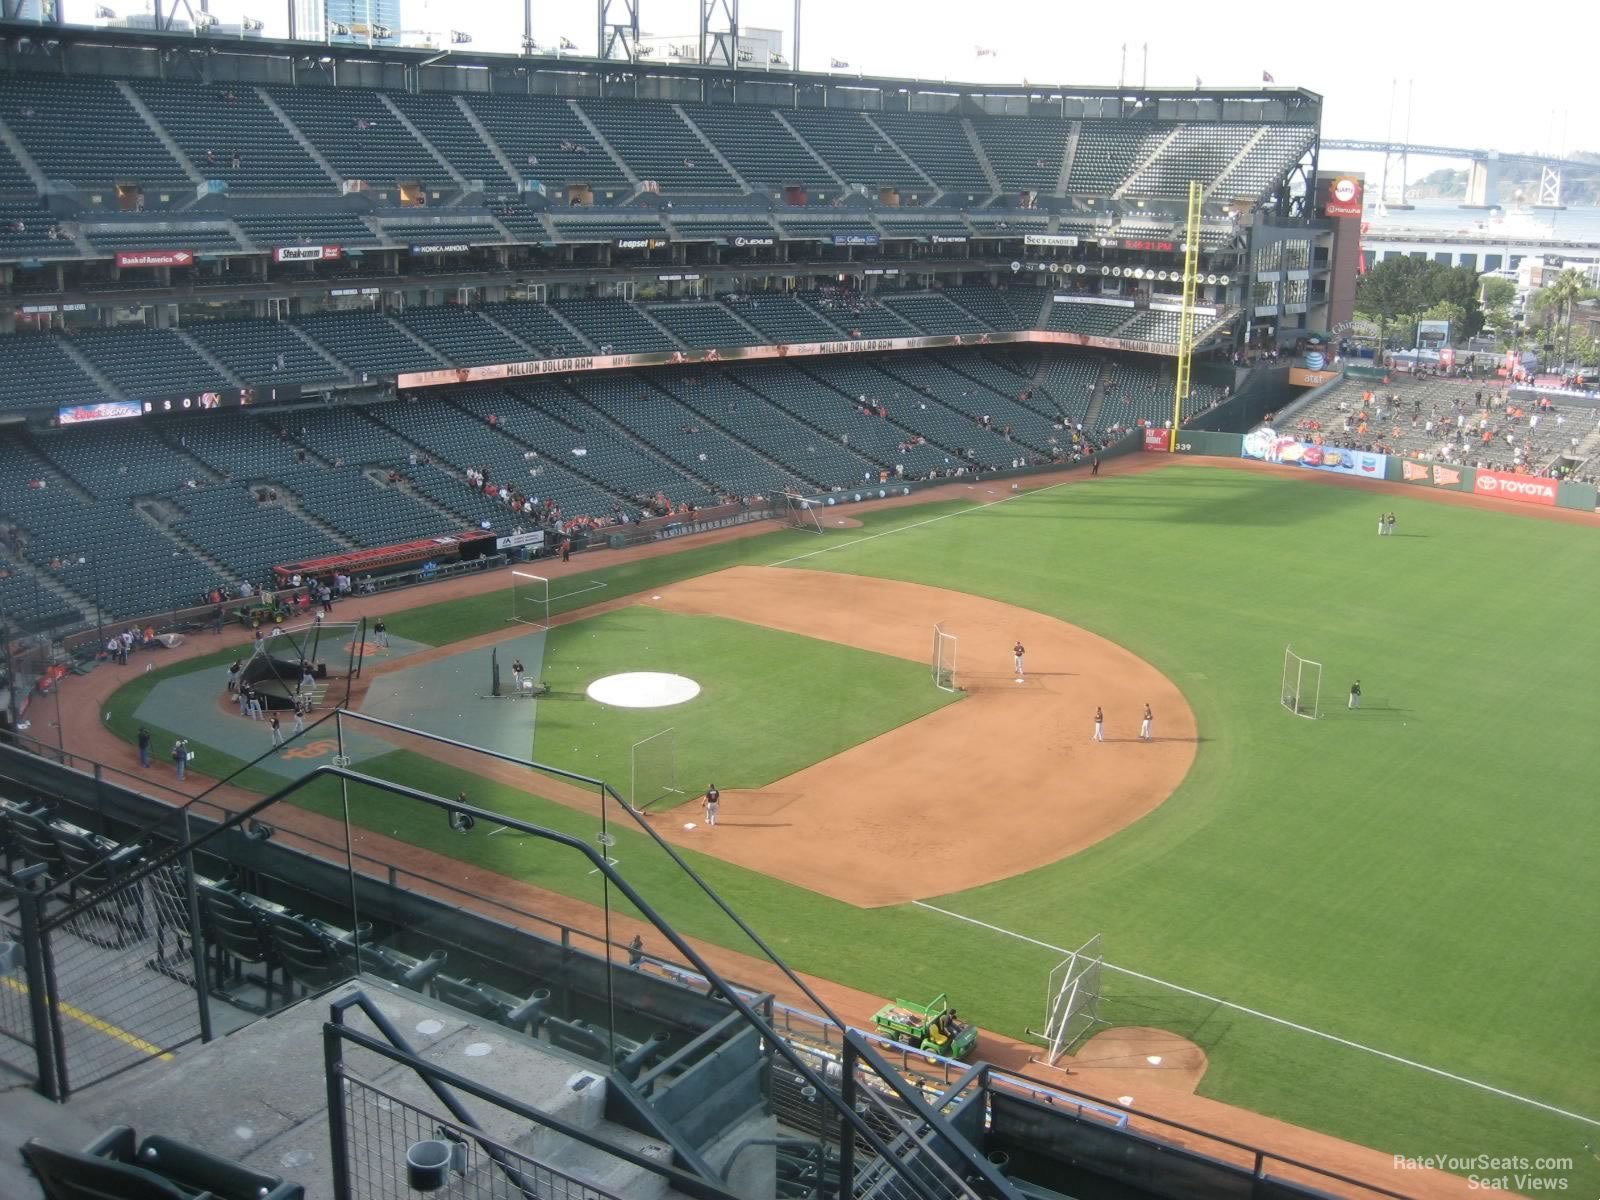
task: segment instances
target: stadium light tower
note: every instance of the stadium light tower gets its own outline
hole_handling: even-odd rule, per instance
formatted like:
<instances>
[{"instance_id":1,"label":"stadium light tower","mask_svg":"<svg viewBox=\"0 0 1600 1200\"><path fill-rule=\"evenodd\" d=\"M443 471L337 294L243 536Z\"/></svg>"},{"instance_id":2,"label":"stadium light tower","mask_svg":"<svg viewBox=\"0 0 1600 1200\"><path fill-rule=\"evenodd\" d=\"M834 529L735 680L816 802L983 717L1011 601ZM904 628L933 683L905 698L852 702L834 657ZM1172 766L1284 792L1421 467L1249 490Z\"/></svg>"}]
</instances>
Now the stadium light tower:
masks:
<instances>
[{"instance_id":1,"label":"stadium light tower","mask_svg":"<svg viewBox=\"0 0 1600 1200\"><path fill-rule=\"evenodd\" d=\"M733 68L738 65L739 7L738 0L700 0L701 17L699 35L701 65Z\"/></svg>"},{"instance_id":2,"label":"stadium light tower","mask_svg":"<svg viewBox=\"0 0 1600 1200\"><path fill-rule=\"evenodd\" d=\"M598 56L603 59L619 58L634 61L640 36L639 0L598 0Z\"/></svg>"}]
</instances>

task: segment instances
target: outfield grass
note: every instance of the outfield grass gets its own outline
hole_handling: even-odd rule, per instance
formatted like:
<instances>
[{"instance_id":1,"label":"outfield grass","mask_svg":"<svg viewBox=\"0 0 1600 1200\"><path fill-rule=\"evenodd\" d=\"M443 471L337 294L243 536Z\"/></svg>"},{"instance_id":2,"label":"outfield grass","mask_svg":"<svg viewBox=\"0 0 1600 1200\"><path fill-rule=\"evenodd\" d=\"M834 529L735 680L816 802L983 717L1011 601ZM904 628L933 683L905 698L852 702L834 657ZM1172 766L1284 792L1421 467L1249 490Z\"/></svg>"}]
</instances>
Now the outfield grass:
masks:
<instances>
[{"instance_id":1,"label":"outfield grass","mask_svg":"<svg viewBox=\"0 0 1600 1200\"><path fill-rule=\"evenodd\" d=\"M680 803L693 801L713 782L725 789L761 787L960 699L930 686L927 665L723 618L672 613L645 606L629 606L549 631L540 675L557 696L580 697L595 679L626 671L663 671L692 677L703 689L692 701L666 709L629 710L558 698L538 701L532 756L540 762L607 780L628 796L631 745L671 727L674 739Z\"/></svg>"},{"instance_id":2,"label":"outfield grass","mask_svg":"<svg viewBox=\"0 0 1600 1200\"><path fill-rule=\"evenodd\" d=\"M768 562L834 545L798 566L894 577L972 592L1057 615L1129 647L1175 679L1196 712L1202 737L1193 771L1166 805L1103 844L1028 875L936 901L939 905L1057 946L1103 933L1109 960L1590 1116L1600 1115L1600 1040L1591 999L1600 988L1594 931L1600 928L1600 840L1588 833L1597 763L1590 734L1599 714L1589 676L1600 657L1600 630L1589 611L1600 577L1593 530L1264 475L1176 468L1032 494L980 511L958 503L869 514L860 533L817 538L793 533L733 542L597 573L614 596L743 562ZM1169 1025L1207 1048L1206 1094L1374 1146L1412 1154L1566 1155L1576 1160L1568 1191L1600 1191L1594 1128L1314 1038L1142 985L1112 984L1112 1017ZM1015 1036L1039 1020L1052 952L912 907L864 911L693 853L689 857L794 966L882 995L946 991L984 1025ZM640 836L622 831L615 855L686 932L747 948ZM504 626L504 595L396 614L393 632L435 643ZM595 883L476 837L450 840L418 827L416 840L587 899ZM1281 650L1289 642L1327 665L1323 722L1299 721L1277 705ZM592 820L524 793L484 784L485 802L589 837ZM391 754L378 769L449 795L457 785L435 764ZM1400 537L1378 540L1371 529L1379 508L1398 513ZM1361 676L1367 699L1359 714L1341 708L1349 679Z\"/></svg>"}]
</instances>

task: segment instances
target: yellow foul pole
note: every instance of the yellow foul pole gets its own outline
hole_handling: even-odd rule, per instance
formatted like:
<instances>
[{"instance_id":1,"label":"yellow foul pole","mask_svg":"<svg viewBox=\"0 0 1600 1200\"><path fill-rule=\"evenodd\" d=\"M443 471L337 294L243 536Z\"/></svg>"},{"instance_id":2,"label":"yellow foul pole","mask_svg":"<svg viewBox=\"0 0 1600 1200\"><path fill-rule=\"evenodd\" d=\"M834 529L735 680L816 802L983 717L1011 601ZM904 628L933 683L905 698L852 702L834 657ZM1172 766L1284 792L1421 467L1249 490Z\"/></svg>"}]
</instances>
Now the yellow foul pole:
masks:
<instances>
[{"instance_id":1,"label":"yellow foul pole","mask_svg":"<svg viewBox=\"0 0 1600 1200\"><path fill-rule=\"evenodd\" d=\"M1176 452L1184 402L1191 390L1191 375L1195 322L1195 305L1198 281L1198 258L1203 190L1199 181L1191 181L1183 247L1184 253L1183 284L1173 416L1169 442L1169 452Z\"/></svg>"}]
</instances>

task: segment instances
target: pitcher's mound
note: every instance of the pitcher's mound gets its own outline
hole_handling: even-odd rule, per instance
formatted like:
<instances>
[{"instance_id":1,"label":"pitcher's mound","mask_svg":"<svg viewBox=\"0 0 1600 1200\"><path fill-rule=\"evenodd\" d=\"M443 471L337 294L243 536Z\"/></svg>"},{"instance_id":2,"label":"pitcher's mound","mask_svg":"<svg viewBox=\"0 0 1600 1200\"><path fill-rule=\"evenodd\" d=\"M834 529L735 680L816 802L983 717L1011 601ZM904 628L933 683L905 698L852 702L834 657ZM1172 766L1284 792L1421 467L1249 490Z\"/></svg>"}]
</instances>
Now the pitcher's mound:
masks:
<instances>
[{"instance_id":1,"label":"pitcher's mound","mask_svg":"<svg viewBox=\"0 0 1600 1200\"><path fill-rule=\"evenodd\" d=\"M1085 1081L1137 1094L1137 1089L1153 1087L1193 1092L1205 1073L1207 1061L1204 1051L1191 1041L1167 1031L1145 1027L1116 1027L1091 1036L1065 1064Z\"/></svg>"},{"instance_id":2,"label":"pitcher's mound","mask_svg":"<svg viewBox=\"0 0 1600 1200\"><path fill-rule=\"evenodd\" d=\"M656 708L682 704L696 697L702 689L695 680L677 674L654 672L629 672L604 677L591 683L585 691L589 698L605 705L626 708Z\"/></svg>"}]
</instances>

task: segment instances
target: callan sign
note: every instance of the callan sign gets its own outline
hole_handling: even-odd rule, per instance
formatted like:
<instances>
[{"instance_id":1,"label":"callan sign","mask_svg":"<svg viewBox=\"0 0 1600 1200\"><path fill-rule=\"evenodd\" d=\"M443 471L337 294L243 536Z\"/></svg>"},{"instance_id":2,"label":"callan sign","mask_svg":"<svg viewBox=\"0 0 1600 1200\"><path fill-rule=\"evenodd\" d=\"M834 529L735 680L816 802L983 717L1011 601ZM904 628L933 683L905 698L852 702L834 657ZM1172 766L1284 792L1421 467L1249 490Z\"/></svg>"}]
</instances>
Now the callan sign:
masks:
<instances>
[{"instance_id":1,"label":"callan sign","mask_svg":"<svg viewBox=\"0 0 1600 1200\"><path fill-rule=\"evenodd\" d=\"M1334 180L1329 189L1325 206L1325 215L1331 217L1360 217L1363 212L1363 180L1348 176L1341 176Z\"/></svg>"}]
</instances>

